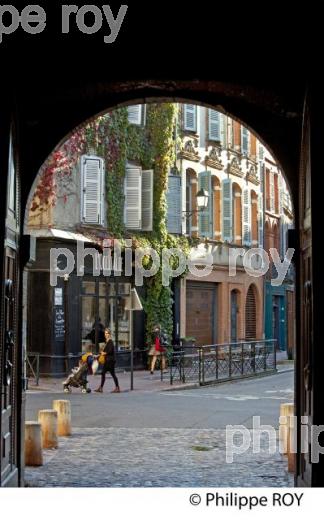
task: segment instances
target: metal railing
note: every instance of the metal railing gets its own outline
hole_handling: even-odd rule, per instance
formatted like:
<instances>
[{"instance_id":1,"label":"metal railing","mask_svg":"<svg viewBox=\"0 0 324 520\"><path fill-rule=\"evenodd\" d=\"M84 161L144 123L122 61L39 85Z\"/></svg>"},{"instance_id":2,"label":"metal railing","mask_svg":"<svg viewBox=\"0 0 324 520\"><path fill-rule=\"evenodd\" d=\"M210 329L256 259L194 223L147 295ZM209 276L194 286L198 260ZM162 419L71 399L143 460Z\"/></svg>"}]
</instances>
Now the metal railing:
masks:
<instances>
[{"instance_id":1,"label":"metal railing","mask_svg":"<svg viewBox=\"0 0 324 520\"><path fill-rule=\"evenodd\" d=\"M62 377L68 374L72 368L76 365L84 352L75 353L75 354L70 353L67 355L59 355L41 354L37 352L28 352L25 359L27 379L33 378L35 381L35 385L38 386L44 360L59 361L63 364L62 370L55 372L56 371L44 374L47 376L57 376ZM131 354L131 350L126 350L122 351L116 351L116 371L130 370L131 360L130 362ZM140 349L134 349L133 352L134 369L143 368L147 363L147 354L146 350Z\"/></svg>"},{"instance_id":2,"label":"metal railing","mask_svg":"<svg viewBox=\"0 0 324 520\"><path fill-rule=\"evenodd\" d=\"M223 381L247 377L253 375L259 375L266 372L272 372L276 370L276 340L259 340L255 341L243 341L239 342L213 345L205 345L197 347L183 347L178 351L169 351L168 356L170 375L170 384L172 385L174 381L189 382L196 382L201 385L217 381Z\"/></svg>"}]
</instances>

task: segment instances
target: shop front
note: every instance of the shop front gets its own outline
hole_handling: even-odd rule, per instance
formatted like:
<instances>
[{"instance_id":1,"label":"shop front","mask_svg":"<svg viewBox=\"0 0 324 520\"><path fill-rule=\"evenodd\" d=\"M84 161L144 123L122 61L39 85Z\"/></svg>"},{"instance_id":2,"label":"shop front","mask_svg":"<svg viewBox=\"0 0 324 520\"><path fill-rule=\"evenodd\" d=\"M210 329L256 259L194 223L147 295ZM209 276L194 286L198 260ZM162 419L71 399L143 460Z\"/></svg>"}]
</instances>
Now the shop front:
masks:
<instances>
[{"instance_id":1,"label":"shop front","mask_svg":"<svg viewBox=\"0 0 324 520\"><path fill-rule=\"evenodd\" d=\"M59 278L56 287L50 286L50 271L46 261L49 257L50 248L63 246L52 240L38 238L36 261L29 272L27 325L28 349L29 355L40 354L40 374L48 376L63 376L77 361L82 352L98 353L104 340L104 328L110 328L117 353L117 367L127 369L130 365L130 354L133 346L135 353L135 367L145 367L145 347L144 312L131 310L130 302L133 285L133 278L120 276L92 276L91 258L85 260L84 276L78 276L75 271L68 275ZM76 243L63 243L73 254L76 249ZM142 288L136 288L139 296L143 296Z\"/></svg>"}]
</instances>

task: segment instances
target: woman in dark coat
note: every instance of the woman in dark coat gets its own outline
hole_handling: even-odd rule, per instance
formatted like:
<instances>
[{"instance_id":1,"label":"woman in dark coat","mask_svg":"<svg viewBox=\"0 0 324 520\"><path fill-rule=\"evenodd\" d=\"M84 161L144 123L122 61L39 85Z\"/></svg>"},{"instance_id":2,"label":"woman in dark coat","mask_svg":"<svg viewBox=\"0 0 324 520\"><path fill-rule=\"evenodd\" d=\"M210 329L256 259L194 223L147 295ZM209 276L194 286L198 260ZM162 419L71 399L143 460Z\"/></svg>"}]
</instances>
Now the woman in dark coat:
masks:
<instances>
[{"instance_id":1,"label":"woman in dark coat","mask_svg":"<svg viewBox=\"0 0 324 520\"><path fill-rule=\"evenodd\" d=\"M103 366L101 377L101 384L98 389L95 390L95 392L103 393L103 388L105 381L107 371L110 373L113 379L115 384L115 388L111 393L120 393L119 383L117 377L115 373L115 366L116 362L114 344L112 340L110 328L106 328L104 332L105 336L105 346L101 354L105 356L105 360Z\"/></svg>"}]
</instances>

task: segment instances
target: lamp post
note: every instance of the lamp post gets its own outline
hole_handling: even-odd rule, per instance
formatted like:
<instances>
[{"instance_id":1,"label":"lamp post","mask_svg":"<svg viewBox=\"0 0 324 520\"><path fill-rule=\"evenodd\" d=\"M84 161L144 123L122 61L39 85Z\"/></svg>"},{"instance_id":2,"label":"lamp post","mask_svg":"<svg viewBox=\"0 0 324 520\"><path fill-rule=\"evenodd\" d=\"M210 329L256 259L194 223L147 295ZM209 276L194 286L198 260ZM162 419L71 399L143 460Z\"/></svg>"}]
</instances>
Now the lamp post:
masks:
<instances>
[{"instance_id":1,"label":"lamp post","mask_svg":"<svg viewBox=\"0 0 324 520\"><path fill-rule=\"evenodd\" d=\"M65 368L67 373L69 371L68 354L68 349L69 341L68 334L69 336L68 323L68 287L69 275L65 274L63 280L64 278L64 341L65 363Z\"/></svg>"},{"instance_id":2,"label":"lamp post","mask_svg":"<svg viewBox=\"0 0 324 520\"><path fill-rule=\"evenodd\" d=\"M196 195L197 203L197 209L192 210L188 211L183 211L183 213L184 217L188 219L189 218L195 213L199 213L207 209L208 205L209 198L209 194L208 191L202 188L198 191Z\"/></svg>"}]
</instances>

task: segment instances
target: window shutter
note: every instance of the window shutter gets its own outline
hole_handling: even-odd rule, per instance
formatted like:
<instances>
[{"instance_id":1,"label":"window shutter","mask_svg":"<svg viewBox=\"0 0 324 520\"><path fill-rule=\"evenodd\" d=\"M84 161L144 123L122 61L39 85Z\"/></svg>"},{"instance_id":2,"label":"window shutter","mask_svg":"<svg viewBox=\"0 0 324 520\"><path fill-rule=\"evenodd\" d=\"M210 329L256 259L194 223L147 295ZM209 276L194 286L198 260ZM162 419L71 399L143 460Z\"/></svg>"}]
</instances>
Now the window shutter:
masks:
<instances>
[{"instance_id":1,"label":"window shutter","mask_svg":"<svg viewBox=\"0 0 324 520\"><path fill-rule=\"evenodd\" d=\"M274 172L272 171L269 172L270 178L270 211L273 212L275 211L274 204L275 200L274 193L275 189L274 188Z\"/></svg>"},{"instance_id":2,"label":"window shutter","mask_svg":"<svg viewBox=\"0 0 324 520\"><path fill-rule=\"evenodd\" d=\"M175 175L170 175L168 179L167 206L167 228L169 233L181 234L182 230L182 209L181 190L182 190L181 183L181 176Z\"/></svg>"},{"instance_id":3,"label":"window shutter","mask_svg":"<svg viewBox=\"0 0 324 520\"><path fill-rule=\"evenodd\" d=\"M141 221L142 217L141 190L142 192L142 172L140 168L127 168L125 178L125 199L124 220L126 229L141 229L142 223Z\"/></svg>"},{"instance_id":4,"label":"window shutter","mask_svg":"<svg viewBox=\"0 0 324 520\"><path fill-rule=\"evenodd\" d=\"M103 159L93 156L81 156L81 163L82 193L81 201L82 215L82 220L84 223L95 224L103 224L104 218L103 182Z\"/></svg>"},{"instance_id":5,"label":"window shutter","mask_svg":"<svg viewBox=\"0 0 324 520\"><path fill-rule=\"evenodd\" d=\"M142 173L142 231L152 231L153 225L153 170L143 170Z\"/></svg>"},{"instance_id":6,"label":"window shutter","mask_svg":"<svg viewBox=\"0 0 324 520\"><path fill-rule=\"evenodd\" d=\"M189 131L193 131L196 132L197 128L197 109L196 105L190 104L185 104L184 107L184 129Z\"/></svg>"},{"instance_id":7,"label":"window shutter","mask_svg":"<svg viewBox=\"0 0 324 520\"><path fill-rule=\"evenodd\" d=\"M263 207L263 194L259 192L258 199L258 235L259 247L263 247L263 228L264 224Z\"/></svg>"},{"instance_id":8,"label":"window shutter","mask_svg":"<svg viewBox=\"0 0 324 520\"><path fill-rule=\"evenodd\" d=\"M282 215L283 211L283 199L284 197L283 182L282 176L279 172L278 177L278 188L279 194L278 192L279 210L279 215Z\"/></svg>"},{"instance_id":9,"label":"window shutter","mask_svg":"<svg viewBox=\"0 0 324 520\"><path fill-rule=\"evenodd\" d=\"M220 113L220 140L223 148L225 148L227 145L227 127L226 129L227 121L226 117L224 114Z\"/></svg>"},{"instance_id":10,"label":"window shutter","mask_svg":"<svg viewBox=\"0 0 324 520\"><path fill-rule=\"evenodd\" d=\"M231 179L224 179L222 182L222 187L223 201L222 205L223 209L223 240L228 242L232 242L232 236L233 232L232 225L233 203L232 198L232 183Z\"/></svg>"},{"instance_id":11,"label":"window shutter","mask_svg":"<svg viewBox=\"0 0 324 520\"><path fill-rule=\"evenodd\" d=\"M245 317L245 340L252 340L256 339L256 320L257 316L256 301L254 291L251 285L248 290L246 298Z\"/></svg>"},{"instance_id":12,"label":"window shutter","mask_svg":"<svg viewBox=\"0 0 324 520\"><path fill-rule=\"evenodd\" d=\"M211 184L211 171L204 171L199 173L198 179L199 181L198 190L205 189L209 194L207 210L199 211L198 216L198 222L199 236L213 238L213 221L212 214L213 216L212 208L212 204L213 194Z\"/></svg>"},{"instance_id":13,"label":"window shutter","mask_svg":"<svg viewBox=\"0 0 324 520\"><path fill-rule=\"evenodd\" d=\"M221 140L220 121L220 113L214 110L210 109L209 110L209 139L212 140L219 141Z\"/></svg>"},{"instance_id":14,"label":"window shutter","mask_svg":"<svg viewBox=\"0 0 324 520\"><path fill-rule=\"evenodd\" d=\"M244 188L243 193L243 245L247 246L251 245L251 203L250 192L249 188Z\"/></svg>"},{"instance_id":15,"label":"window shutter","mask_svg":"<svg viewBox=\"0 0 324 520\"><path fill-rule=\"evenodd\" d=\"M138 105L133 105L128 107L128 121L130 124L141 125L142 119L142 105L140 104L136 104Z\"/></svg>"},{"instance_id":16,"label":"window shutter","mask_svg":"<svg viewBox=\"0 0 324 520\"><path fill-rule=\"evenodd\" d=\"M242 126L242 153L246 155L248 155L249 151L249 140L248 129Z\"/></svg>"}]
</instances>

